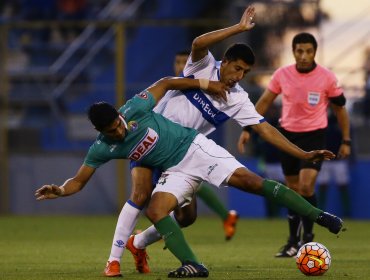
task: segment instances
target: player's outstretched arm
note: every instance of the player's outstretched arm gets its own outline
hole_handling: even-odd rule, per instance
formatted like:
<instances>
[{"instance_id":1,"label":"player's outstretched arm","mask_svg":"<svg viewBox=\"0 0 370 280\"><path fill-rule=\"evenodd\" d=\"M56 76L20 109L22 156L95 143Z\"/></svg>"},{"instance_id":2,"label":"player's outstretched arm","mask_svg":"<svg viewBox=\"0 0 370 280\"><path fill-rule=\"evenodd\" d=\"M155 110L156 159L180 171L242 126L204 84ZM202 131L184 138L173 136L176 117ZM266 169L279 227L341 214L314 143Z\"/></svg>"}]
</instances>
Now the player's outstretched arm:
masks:
<instances>
[{"instance_id":1,"label":"player's outstretched arm","mask_svg":"<svg viewBox=\"0 0 370 280\"><path fill-rule=\"evenodd\" d=\"M307 154L306 160L313 162L321 161L326 160L330 160L335 158L335 154L328 150L315 150L308 152Z\"/></svg>"},{"instance_id":2,"label":"player's outstretched arm","mask_svg":"<svg viewBox=\"0 0 370 280\"><path fill-rule=\"evenodd\" d=\"M272 92L268 89L265 89L265 90L261 96L258 100L255 106L257 112L263 116L264 116L266 112L271 105L273 103L277 96L278 95Z\"/></svg>"},{"instance_id":3,"label":"player's outstretched arm","mask_svg":"<svg viewBox=\"0 0 370 280\"><path fill-rule=\"evenodd\" d=\"M80 191L84 187L91 177L95 171L95 169L86 165L82 165L75 176L72 178L68 179L60 186L53 184L45 185L35 191L35 196L37 200L52 199L58 198L58 197L71 195L75 193Z\"/></svg>"},{"instance_id":4,"label":"player's outstretched arm","mask_svg":"<svg viewBox=\"0 0 370 280\"><path fill-rule=\"evenodd\" d=\"M206 91L217 98L220 98L226 101L228 96L226 96L229 91L229 87L222 83L218 81L210 81L206 79L195 79L172 77L167 77L158 81L152 85L147 89L153 96L157 103L162 98L168 90L178 90L197 89L201 89Z\"/></svg>"},{"instance_id":5,"label":"player's outstretched arm","mask_svg":"<svg viewBox=\"0 0 370 280\"><path fill-rule=\"evenodd\" d=\"M210 32L197 37L193 40L191 53L192 57L192 61L194 62L198 61L207 55L209 47L216 43L217 43L229 37L251 29L253 28L255 24L253 21L255 14L255 8L252 6L248 6L244 12L241 18L239 23L234 25L227 28L222 29Z\"/></svg>"},{"instance_id":6,"label":"player's outstretched arm","mask_svg":"<svg viewBox=\"0 0 370 280\"><path fill-rule=\"evenodd\" d=\"M253 130L259 134L264 140L275 146L279 149L287 153L300 159L311 161L313 162L323 160L329 160L334 158L336 156L332 152L325 150L319 150L308 152L301 149L297 146L291 142L284 136L274 127L267 122L262 122L264 123L257 124L253 126Z\"/></svg>"}]
</instances>

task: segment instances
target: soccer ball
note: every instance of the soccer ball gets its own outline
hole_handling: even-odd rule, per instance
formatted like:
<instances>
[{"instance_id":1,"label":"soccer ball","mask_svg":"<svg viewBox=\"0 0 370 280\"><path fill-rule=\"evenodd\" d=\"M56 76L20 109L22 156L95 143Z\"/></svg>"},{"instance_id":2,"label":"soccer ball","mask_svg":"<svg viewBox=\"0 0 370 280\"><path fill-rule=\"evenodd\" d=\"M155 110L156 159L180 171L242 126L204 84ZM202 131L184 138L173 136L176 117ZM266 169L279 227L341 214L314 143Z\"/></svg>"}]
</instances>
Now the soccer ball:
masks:
<instances>
[{"instance_id":1,"label":"soccer ball","mask_svg":"<svg viewBox=\"0 0 370 280\"><path fill-rule=\"evenodd\" d=\"M296 257L296 263L300 271L306 275L311 276L316 276L324 274L329 268L331 263L331 256L329 250L325 246L320 243L316 242L310 242L303 245L298 251Z\"/></svg>"}]
</instances>

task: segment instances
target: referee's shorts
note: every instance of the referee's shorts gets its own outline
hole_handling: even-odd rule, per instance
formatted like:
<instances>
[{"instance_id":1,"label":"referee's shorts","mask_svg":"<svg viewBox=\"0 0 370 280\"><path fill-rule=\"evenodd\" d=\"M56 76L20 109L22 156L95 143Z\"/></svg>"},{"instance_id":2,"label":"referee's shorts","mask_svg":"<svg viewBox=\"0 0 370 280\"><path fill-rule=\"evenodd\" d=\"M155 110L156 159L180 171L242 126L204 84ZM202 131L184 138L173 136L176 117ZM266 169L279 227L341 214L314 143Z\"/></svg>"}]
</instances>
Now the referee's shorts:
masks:
<instances>
[{"instance_id":1,"label":"referee's shorts","mask_svg":"<svg viewBox=\"0 0 370 280\"><path fill-rule=\"evenodd\" d=\"M318 150L325 149L326 145L326 129L320 129L308 132L291 132L279 127L279 131L290 141L296 145L300 148L308 152L314 150ZM320 172L322 161L316 162L315 163L299 159L284 152L280 151L280 156L283 172L285 176L298 175L301 169L307 169L305 168L314 169Z\"/></svg>"}]
</instances>

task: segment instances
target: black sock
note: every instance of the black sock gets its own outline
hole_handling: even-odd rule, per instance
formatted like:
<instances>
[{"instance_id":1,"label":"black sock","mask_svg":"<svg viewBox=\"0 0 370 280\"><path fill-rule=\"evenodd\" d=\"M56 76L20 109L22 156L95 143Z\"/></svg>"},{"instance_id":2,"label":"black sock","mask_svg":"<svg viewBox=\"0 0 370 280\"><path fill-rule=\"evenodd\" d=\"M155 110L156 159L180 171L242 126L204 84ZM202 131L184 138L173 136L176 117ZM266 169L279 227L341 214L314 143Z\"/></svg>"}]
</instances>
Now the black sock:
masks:
<instances>
[{"instance_id":1,"label":"black sock","mask_svg":"<svg viewBox=\"0 0 370 280\"><path fill-rule=\"evenodd\" d=\"M288 242L292 244L296 244L299 242L300 238L300 228L301 228L300 224L301 220L299 215L295 212L291 210L288 209L288 214L289 232L289 238Z\"/></svg>"},{"instance_id":2,"label":"black sock","mask_svg":"<svg viewBox=\"0 0 370 280\"><path fill-rule=\"evenodd\" d=\"M307 218L302 216L302 218L301 216L303 226L304 236L309 236L313 234L313 230L314 222ZM309 203L316 207L317 205L317 199L315 194L311 195L313 196L308 197L304 197Z\"/></svg>"}]
</instances>

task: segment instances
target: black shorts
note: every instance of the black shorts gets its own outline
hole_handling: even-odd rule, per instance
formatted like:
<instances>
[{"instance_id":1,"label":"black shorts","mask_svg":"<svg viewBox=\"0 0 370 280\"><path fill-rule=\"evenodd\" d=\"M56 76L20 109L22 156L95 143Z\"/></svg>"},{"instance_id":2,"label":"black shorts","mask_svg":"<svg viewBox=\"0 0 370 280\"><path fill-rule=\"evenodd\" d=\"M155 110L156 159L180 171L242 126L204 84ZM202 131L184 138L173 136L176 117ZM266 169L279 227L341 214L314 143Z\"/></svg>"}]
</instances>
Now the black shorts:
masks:
<instances>
[{"instance_id":1,"label":"black shorts","mask_svg":"<svg viewBox=\"0 0 370 280\"><path fill-rule=\"evenodd\" d=\"M280 127L279 126L279 131L289 140L300 148L306 151L318 150L325 149L326 143L326 129L321 129L313 131L307 132L290 132ZM314 163L296 158L286 153L281 151L280 156L282 167L284 175L289 176L294 175L298 175L301 169L308 168L315 169L320 172L322 161Z\"/></svg>"}]
</instances>

